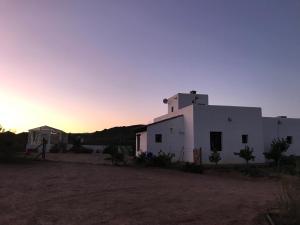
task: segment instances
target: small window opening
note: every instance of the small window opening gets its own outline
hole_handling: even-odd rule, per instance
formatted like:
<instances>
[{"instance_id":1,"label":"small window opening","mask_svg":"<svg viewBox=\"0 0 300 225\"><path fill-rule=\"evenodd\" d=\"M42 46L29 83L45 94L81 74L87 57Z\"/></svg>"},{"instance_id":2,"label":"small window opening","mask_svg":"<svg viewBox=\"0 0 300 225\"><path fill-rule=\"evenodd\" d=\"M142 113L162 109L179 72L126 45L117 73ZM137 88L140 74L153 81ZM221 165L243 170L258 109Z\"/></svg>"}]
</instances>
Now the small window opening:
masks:
<instances>
[{"instance_id":1,"label":"small window opening","mask_svg":"<svg viewBox=\"0 0 300 225\"><path fill-rule=\"evenodd\" d=\"M243 144L247 144L248 142L248 135L242 135L242 142Z\"/></svg>"},{"instance_id":2,"label":"small window opening","mask_svg":"<svg viewBox=\"0 0 300 225\"><path fill-rule=\"evenodd\" d=\"M155 134L155 142L158 143L162 143L162 134Z\"/></svg>"},{"instance_id":3,"label":"small window opening","mask_svg":"<svg viewBox=\"0 0 300 225\"><path fill-rule=\"evenodd\" d=\"M211 150L214 151L212 150L222 151L222 132L210 132L210 140Z\"/></svg>"}]
</instances>

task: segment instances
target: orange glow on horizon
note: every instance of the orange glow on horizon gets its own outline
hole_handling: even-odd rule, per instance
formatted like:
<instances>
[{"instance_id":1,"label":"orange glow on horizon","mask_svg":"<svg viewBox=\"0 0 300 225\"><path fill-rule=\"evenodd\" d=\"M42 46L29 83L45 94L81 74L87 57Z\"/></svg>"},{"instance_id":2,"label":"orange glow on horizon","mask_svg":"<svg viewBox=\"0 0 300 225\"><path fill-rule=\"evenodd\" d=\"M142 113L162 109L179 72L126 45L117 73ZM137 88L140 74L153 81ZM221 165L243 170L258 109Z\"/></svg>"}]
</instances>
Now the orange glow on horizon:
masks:
<instances>
[{"instance_id":1,"label":"orange glow on horizon","mask_svg":"<svg viewBox=\"0 0 300 225\"><path fill-rule=\"evenodd\" d=\"M92 132L116 126L123 126L137 124L135 118L124 118L124 115L116 113L116 111L102 108L102 110L88 103L78 102L80 103L75 103L62 98L62 102L59 102L59 98L56 102L51 101L51 97L43 96L45 100L41 102L38 98L30 97L26 94L22 95L6 88L1 87L0 94L0 125L8 130L16 130L17 133L29 131L29 129L45 125L51 126L65 131L66 132Z\"/></svg>"}]
</instances>

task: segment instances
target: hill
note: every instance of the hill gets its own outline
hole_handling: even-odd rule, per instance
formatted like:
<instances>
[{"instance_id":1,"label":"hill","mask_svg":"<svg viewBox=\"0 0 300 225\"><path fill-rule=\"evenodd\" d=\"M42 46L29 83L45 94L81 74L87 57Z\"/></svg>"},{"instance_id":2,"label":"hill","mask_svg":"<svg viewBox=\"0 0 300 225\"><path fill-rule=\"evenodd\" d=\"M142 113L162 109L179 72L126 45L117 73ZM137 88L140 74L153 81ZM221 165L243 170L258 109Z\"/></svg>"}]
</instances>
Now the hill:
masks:
<instances>
[{"instance_id":1,"label":"hill","mask_svg":"<svg viewBox=\"0 0 300 225\"><path fill-rule=\"evenodd\" d=\"M13 146L15 150L20 151L24 151L26 147L27 141L27 139L28 133L24 132L22 133L16 134L12 132L6 131L8 132L0 132L0 148L1 148L8 145Z\"/></svg>"},{"instance_id":2,"label":"hill","mask_svg":"<svg viewBox=\"0 0 300 225\"><path fill-rule=\"evenodd\" d=\"M76 138L80 138L83 140L82 145L109 145L113 144L126 145L130 145L135 146L135 135L136 131L145 125L133 125L131 126L114 127L109 129L105 129L101 131L97 131L92 133L68 133L69 140L69 144L73 144ZM19 151L25 150L27 142L27 138L28 134L27 132L17 134L10 132L0 132L0 144L8 141L14 144Z\"/></svg>"},{"instance_id":3,"label":"hill","mask_svg":"<svg viewBox=\"0 0 300 225\"><path fill-rule=\"evenodd\" d=\"M130 126L114 127L109 129L105 129L101 131L97 131L92 133L70 133L69 136L69 144L73 143L74 139L79 138L79 137L83 140L82 144L85 145L109 145L113 144L128 145L135 145L135 137L136 131L142 127L144 127L144 125L134 125Z\"/></svg>"}]
</instances>

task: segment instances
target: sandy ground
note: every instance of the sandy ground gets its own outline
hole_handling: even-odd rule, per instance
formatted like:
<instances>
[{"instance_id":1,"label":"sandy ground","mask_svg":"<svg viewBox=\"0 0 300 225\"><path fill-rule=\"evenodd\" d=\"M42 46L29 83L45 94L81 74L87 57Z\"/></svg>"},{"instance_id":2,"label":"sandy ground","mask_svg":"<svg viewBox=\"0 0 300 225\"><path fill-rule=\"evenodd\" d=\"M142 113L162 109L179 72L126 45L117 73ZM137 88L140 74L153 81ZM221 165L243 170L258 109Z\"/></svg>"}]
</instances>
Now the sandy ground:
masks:
<instances>
[{"instance_id":1,"label":"sandy ground","mask_svg":"<svg viewBox=\"0 0 300 225\"><path fill-rule=\"evenodd\" d=\"M66 162L75 162L82 163L97 164L101 164L110 165L111 163L111 161L110 160L106 160L104 159L109 157L109 155L103 155L102 153L84 154L64 153L47 153L46 156L47 160L53 161Z\"/></svg>"},{"instance_id":2,"label":"sandy ground","mask_svg":"<svg viewBox=\"0 0 300 225\"><path fill-rule=\"evenodd\" d=\"M218 174L211 172L202 175L185 173L178 171L150 168L117 167L91 164L58 162L39 162L34 164L24 165L0 165L0 225L67 225L126 224L130 225L139 224L169 224L234 225L255 225L265 223L258 219L260 214L271 205L275 198L278 190L277 181L264 178L247 178L235 173L228 173Z\"/></svg>"}]
</instances>

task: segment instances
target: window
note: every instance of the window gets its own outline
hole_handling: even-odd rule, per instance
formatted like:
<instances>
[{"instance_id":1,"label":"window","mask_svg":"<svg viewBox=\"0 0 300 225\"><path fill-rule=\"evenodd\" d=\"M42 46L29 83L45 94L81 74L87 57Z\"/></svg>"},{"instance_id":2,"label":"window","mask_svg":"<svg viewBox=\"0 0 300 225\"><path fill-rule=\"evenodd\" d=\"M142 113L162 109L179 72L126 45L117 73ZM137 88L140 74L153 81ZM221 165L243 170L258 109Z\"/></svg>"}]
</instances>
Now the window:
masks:
<instances>
[{"instance_id":1,"label":"window","mask_svg":"<svg viewBox=\"0 0 300 225\"><path fill-rule=\"evenodd\" d=\"M248 142L248 135L242 135L242 142L243 144L247 144Z\"/></svg>"},{"instance_id":2,"label":"window","mask_svg":"<svg viewBox=\"0 0 300 225\"><path fill-rule=\"evenodd\" d=\"M287 136L286 140L288 144L292 144L293 141L293 137L291 136Z\"/></svg>"},{"instance_id":3,"label":"window","mask_svg":"<svg viewBox=\"0 0 300 225\"><path fill-rule=\"evenodd\" d=\"M162 143L162 134L155 134L155 142L158 143Z\"/></svg>"},{"instance_id":4,"label":"window","mask_svg":"<svg viewBox=\"0 0 300 225\"><path fill-rule=\"evenodd\" d=\"M171 112L174 112L174 107L172 105L171 110Z\"/></svg>"},{"instance_id":5,"label":"window","mask_svg":"<svg viewBox=\"0 0 300 225\"><path fill-rule=\"evenodd\" d=\"M210 132L210 140L211 150L215 150L220 151L222 150L222 132Z\"/></svg>"}]
</instances>

